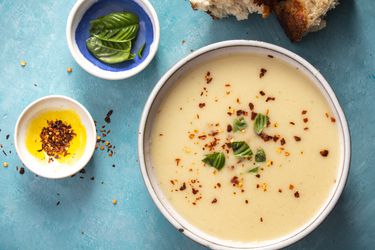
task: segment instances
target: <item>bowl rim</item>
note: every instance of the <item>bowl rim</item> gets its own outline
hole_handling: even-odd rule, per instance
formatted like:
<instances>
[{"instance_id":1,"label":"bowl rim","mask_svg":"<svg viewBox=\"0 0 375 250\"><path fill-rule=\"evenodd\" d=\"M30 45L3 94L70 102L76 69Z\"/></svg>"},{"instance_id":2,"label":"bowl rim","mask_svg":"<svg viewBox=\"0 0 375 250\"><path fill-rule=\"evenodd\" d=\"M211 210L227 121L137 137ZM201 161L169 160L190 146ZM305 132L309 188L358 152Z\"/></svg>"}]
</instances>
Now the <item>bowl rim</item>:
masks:
<instances>
[{"instance_id":1,"label":"bowl rim","mask_svg":"<svg viewBox=\"0 0 375 250\"><path fill-rule=\"evenodd\" d=\"M157 83L148 98L143 110L140 122L138 134L138 155L142 176L150 196L162 214L175 228L194 241L210 248L217 249L249 249L249 247L231 246L219 244L211 240L205 239L203 236L189 230L189 228L183 228L182 224L164 207L165 202L161 201L154 189L148 174L145 159L144 145L145 135L145 128L153 102L164 85L170 78L186 64L192 60L208 52L219 49L225 49L226 47L241 46L259 47L277 52L290 58L305 68L316 78L319 85L325 90L337 113L341 127L343 149L342 153L343 155L342 166L339 166L342 170L339 182L336 187L336 191L331 193L328 197L324 208L315 218L310 224L302 226L294 231L292 236L277 242L272 243L268 245L251 247L250 249L277 249L292 245L309 234L319 226L331 212L337 203L344 189L350 169L351 149L351 145L350 134L348 124L343 111L333 90L325 79L316 68L304 59L293 52L279 46L261 41L249 40L229 40L208 45L192 53L179 61L167 71ZM195 226L189 225L190 228L196 228ZM318 90L322 93L324 90ZM165 205L173 207L169 204Z\"/></svg>"},{"instance_id":2,"label":"bowl rim","mask_svg":"<svg viewBox=\"0 0 375 250\"><path fill-rule=\"evenodd\" d=\"M96 138L97 135L95 123L91 115L88 111L82 104L75 100L67 96L61 95L48 95L43 97L39 98L31 103L25 107L19 116L15 125L14 132L14 143L17 154L19 158L22 162L24 166L28 168L30 171L39 176L49 179L60 179L68 177L78 172L82 169L88 164L91 159L93 155L95 150ZM78 166L70 169L73 170L62 175L56 174L55 176L45 175L43 171L38 172L34 169L29 167L28 162L26 162L21 151L19 147L18 141L18 133L21 122L24 116L37 104L41 102L50 100L51 99L58 99L70 102L78 106L87 118L88 118L90 126L84 128L87 130L91 130L91 131L95 137L95 139L91 145L86 144L86 148L90 151L88 151L81 156L85 159L80 165L76 164Z\"/></svg>"},{"instance_id":3,"label":"bowl rim","mask_svg":"<svg viewBox=\"0 0 375 250\"><path fill-rule=\"evenodd\" d=\"M140 5L140 7L144 9L146 13L150 18L153 27L153 31L154 35L152 44L150 46L150 51L148 55L143 62L133 68L129 70L116 72L104 70L96 66L89 61L84 57L76 44L75 37L75 31L81 19L77 22L73 23L82 5L90 2L84 10L83 14L94 4L99 0L77 0L70 12L67 20L66 27L66 36L68 47L73 57L80 67L92 75L106 80L121 80L129 78L139 73L145 69L151 62L155 56L159 46L160 38L160 26L158 17L156 12L154 8L151 3L147 0L130 0L139 4L140 1L144 6Z\"/></svg>"}]
</instances>

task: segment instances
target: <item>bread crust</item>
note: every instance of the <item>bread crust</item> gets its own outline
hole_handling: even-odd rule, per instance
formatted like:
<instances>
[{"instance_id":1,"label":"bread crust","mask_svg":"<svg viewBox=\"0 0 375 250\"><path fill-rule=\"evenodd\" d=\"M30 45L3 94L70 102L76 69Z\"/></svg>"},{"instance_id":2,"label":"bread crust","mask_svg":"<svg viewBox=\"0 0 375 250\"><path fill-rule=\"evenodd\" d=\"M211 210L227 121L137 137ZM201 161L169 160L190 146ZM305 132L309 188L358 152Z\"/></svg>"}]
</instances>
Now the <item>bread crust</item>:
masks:
<instances>
[{"instance_id":1,"label":"bread crust","mask_svg":"<svg viewBox=\"0 0 375 250\"><path fill-rule=\"evenodd\" d=\"M308 32L308 22L307 13L303 4L300 0L287 0L283 1L276 1L272 4L272 8L287 35L293 42L297 42L301 40L304 35Z\"/></svg>"}]
</instances>

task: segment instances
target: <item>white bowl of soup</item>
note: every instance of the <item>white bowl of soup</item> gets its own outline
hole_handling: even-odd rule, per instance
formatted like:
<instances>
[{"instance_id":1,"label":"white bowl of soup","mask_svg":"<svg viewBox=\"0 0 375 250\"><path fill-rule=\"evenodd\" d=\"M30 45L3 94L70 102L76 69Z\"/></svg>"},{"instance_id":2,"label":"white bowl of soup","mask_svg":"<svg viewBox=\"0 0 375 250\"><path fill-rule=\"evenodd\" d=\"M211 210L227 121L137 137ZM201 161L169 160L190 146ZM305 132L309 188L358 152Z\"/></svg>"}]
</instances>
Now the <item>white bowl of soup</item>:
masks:
<instances>
[{"instance_id":1,"label":"white bowl of soup","mask_svg":"<svg viewBox=\"0 0 375 250\"><path fill-rule=\"evenodd\" d=\"M348 174L350 159L350 140L348 127L344 114L332 89L322 75L309 63L294 53L280 47L265 42L236 40L217 43L205 47L187 56L170 69L156 85L145 106L139 129L139 158L144 181L153 200L164 216L181 232L196 242L213 249L278 249L292 244L309 234L326 218L337 202L344 188Z\"/></svg>"}]
</instances>

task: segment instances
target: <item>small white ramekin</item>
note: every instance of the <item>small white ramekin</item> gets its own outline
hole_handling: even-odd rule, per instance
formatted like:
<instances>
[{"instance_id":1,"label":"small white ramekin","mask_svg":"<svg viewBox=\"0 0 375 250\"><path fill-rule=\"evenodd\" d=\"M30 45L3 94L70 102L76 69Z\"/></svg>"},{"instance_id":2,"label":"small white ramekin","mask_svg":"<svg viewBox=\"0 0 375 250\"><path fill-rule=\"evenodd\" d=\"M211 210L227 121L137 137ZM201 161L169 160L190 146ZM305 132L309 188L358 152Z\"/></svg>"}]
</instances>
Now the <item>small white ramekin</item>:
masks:
<instances>
[{"instance_id":1,"label":"small white ramekin","mask_svg":"<svg viewBox=\"0 0 375 250\"><path fill-rule=\"evenodd\" d=\"M17 153L23 164L31 171L39 176L52 179L58 179L68 177L76 173L86 166L94 153L96 142L96 129L94 121L87 109L76 101L68 97L59 95L50 95L38 99L27 106L20 115L15 126L14 138L14 142ZM86 146L83 154L74 164L47 164L43 163L30 154L25 144L26 134L29 122L37 115L44 111L53 110L65 110L67 109L76 112L86 130Z\"/></svg>"},{"instance_id":2,"label":"small white ramekin","mask_svg":"<svg viewBox=\"0 0 375 250\"><path fill-rule=\"evenodd\" d=\"M152 25L152 35L153 39L151 44L145 44L149 51L148 51L147 55L134 65L130 67L126 65L121 66L117 65L107 65L107 70L98 66L101 62L97 61L97 64L87 58L87 53L82 53L82 52L77 44L76 33L77 28L87 11L89 11L91 7L101 1L108 4L112 9L116 4L116 2L121 2L121 0L104 1L100 0L77 0L70 12L67 20L66 31L66 36L69 49L76 62L85 70L89 73L97 77L108 80L119 80L129 78L137 74L146 68L150 64L158 49L160 37L160 27L158 17L151 3L147 0L122 0L126 5L126 2L131 2L137 4L138 8L142 10L148 17ZM116 9L118 11L122 11L122 8ZM151 32L147 30L144 32ZM108 70L113 69L115 70Z\"/></svg>"},{"instance_id":3,"label":"small white ramekin","mask_svg":"<svg viewBox=\"0 0 375 250\"><path fill-rule=\"evenodd\" d=\"M141 170L146 186L154 202L162 213L169 221L173 225L181 232L193 240L203 245L213 249L279 249L290 245L305 237L321 224L335 206L344 188L348 176L350 161L350 136L346 118L332 89L322 75L312 65L302 58L294 53L278 46L267 43L256 41L232 40L213 44L200 49L186 57L173 66L160 80L156 85L149 97L144 109L139 127L138 146L139 158ZM191 224L180 215L173 207L159 186L155 171L153 168L150 154L151 134L154 119L155 119L159 106L175 82L190 69L203 62L229 53L257 53L274 56L297 68L312 80L312 81L324 96L331 107L339 128L341 144L340 145L341 156L338 170L336 183L328 198L314 217L305 224L291 233L282 237L267 241L253 242L239 242L224 240L217 238L207 234Z\"/></svg>"}]
</instances>

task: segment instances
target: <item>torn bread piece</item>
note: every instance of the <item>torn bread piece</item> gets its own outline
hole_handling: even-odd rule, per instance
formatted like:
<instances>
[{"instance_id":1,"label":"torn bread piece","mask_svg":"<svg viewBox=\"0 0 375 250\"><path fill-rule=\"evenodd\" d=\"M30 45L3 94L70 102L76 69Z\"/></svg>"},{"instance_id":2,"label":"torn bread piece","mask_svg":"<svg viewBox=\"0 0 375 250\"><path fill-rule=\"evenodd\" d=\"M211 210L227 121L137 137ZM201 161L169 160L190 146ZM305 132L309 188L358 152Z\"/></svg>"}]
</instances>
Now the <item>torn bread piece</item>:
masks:
<instances>
[{"instance_id":1,"label":"torn bread piece","mask_svg":"<svg viewBox=\"0 0 375 250\"><path fill-rule=\"evenodd\" d=\"M235 16L238 20L242 20L247 19L249 14L254 13L258 13L263 15L263 17L267 17L272 10L277 17L285 32L292 41L296 42L301 40L303 36L310 32L319 30L325 27L326 23L324 19L325 16L328 11L336 7L338 0L190 0L193 9L205 11L215 19L219 19L231 15Z\"/></svg>"},{"instance_id":2,"label":"torn bread piece","mask_svg":"<svg viewBox=\"0 0 375 250\"><path fill-rule=\"evenodd\" d=\"M272 9L276 15L285 32L292 41L296 42L301 40L303 36L310 32L316 31L321 29L325 27L326 25L324 18L327 12L332 9L335 8L338 3L338 0L273 0L271 6Z\"/></svg>"},{"instance_id":3,"label":"torn bread piece","mask_svg":"<svg viewBox=\"0 0 375 250\"><path fill-rule=\"evenodd\" d=\"M262 14L265 17L269 15L270 11L269 6L262 4L263 0L190 0L192 8L195 10L200 10L205 12L210 15L215 19L220 19L231 15L235 16L238 20L242 20L247 19L249 14L254 13Z\"/></svg>"}]
</instances>

